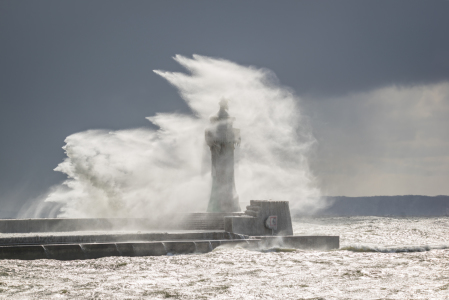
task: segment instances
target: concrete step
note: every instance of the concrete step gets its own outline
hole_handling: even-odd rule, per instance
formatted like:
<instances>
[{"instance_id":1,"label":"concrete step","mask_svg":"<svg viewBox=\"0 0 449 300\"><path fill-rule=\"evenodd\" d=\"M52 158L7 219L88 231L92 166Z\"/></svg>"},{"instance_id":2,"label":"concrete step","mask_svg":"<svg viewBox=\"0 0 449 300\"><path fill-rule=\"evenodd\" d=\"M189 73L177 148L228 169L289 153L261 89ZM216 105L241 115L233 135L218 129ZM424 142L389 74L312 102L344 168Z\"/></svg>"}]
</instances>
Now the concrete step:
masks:
<instances>
[{"instance_id":1,"label":"concrete step","mask_svg":"<svg viewBox=\"0 0 449 300\"><path fill-rule=\"evenodd\" d=\"M0 245L32 245L36 244L40 245L51 244L71 244L94 243L106 243L129 242L167 241L182 240L240 240L248 238L248 236L222 231L213 231L209 230L195 231L183 230L185 231L157 232L123 232L118 231L112 232L105 231L95 232L90 231L70 232L56 232L26 233L0 234Z\"/></svg>"},{"instance_id":2,"label":"concrete step","mask_svg":"<svg viewBox=\"0 0 449 300\"><path fill-rule=\"evenodd\" d=\"M154 256L174 254L206 253L211 251L217 247L226 244L264 251L276 248L286 248L325 251L339 248L339 236L270 236L248 237L241 239L231 239L227 232L221 232L224 236L229 238L219 239L201 239L193 240L189 239L196 233L177 234L181 238L177 240L141 241L107 242L86 243L38 244L17 244L0 246L0 259L21 259L25 260L36 259L56 259L60 260L91 259L110 256Z\"/></svg>"},{"instance_id":3,"label":"concrete step","mask_svg":"<svg viewBox=\"0 0 449 300\"><path fill-rule=\"evenodd\" d=\"M157 256L175 254L207 253L219 246L227 244L255 247L259 245L260 240L254 239L248 239L244 240L216 240L206 241L202 240L194 241L172 241L138 242L110 243L67 244L29 245L0 246L0 259L19 259L23 260L46 259L68 260L87 259L92 259L111 256Z\"/></svg>"}]
</instances>

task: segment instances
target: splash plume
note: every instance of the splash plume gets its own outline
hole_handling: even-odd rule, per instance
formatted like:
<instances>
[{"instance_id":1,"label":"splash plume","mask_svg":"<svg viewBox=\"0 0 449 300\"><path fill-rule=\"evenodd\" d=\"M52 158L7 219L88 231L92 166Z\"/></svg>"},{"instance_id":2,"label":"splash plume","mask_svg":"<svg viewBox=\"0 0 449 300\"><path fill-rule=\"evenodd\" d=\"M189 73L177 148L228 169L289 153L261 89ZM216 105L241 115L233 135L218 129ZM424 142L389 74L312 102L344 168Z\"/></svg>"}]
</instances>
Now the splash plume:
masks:
<instances>
[{"instance_id":1,"label":"splash plume","mask_svg":"<svg viewBox=\"0 0 449 300\"><path fill-rule=\"evenodd\" d=\"M236 154L236 187L242 203L254 199L290 200L291 209L312 210L321 206L320 194L308 166L307 157L314 139L305 125L298 106L299 99L288 89L277 84L275 75L269 70L239 65L226 60L194 55L192 59L178 55L174 59L186 69L189 73L177 73L161 71L154 71L174 86L191 109L192 115L170 114L158 114L147 119L160 128L158 130L144 129L121 130L117 131L91 130L70 135L66 138L64 147L67 157L55 170L66 174L68 179L59 186L54 187L45 198L45 202L58 203L61 207L60 217L145 217L152 213L199 211L205 211L209 197L211 181L209 167L205 164L210 163L204 139L204 131L208 124L210 116L217 112L219 99L229 99L229 111L235 119L235 126L241 129L242 143Z\"/></svg>"}]
</instances>

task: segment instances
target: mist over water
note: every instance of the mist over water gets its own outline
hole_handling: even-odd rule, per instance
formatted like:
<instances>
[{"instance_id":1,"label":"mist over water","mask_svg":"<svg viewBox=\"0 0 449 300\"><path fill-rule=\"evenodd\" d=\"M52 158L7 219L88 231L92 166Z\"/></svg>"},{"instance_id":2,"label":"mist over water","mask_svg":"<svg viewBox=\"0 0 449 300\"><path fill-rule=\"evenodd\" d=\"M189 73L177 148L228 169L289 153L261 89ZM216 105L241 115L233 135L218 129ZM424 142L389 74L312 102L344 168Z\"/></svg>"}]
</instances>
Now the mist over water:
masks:
<instances>
[{"instance_id":1,"label":"mist over water","mask_svg":"<svg viewBox=\"0 0 449 300\"><path fill-rule=\"evenodd\" d=\"M241 130L242 143L236 150L236 189L242 203L254 199L288 200L293 210L312 211L324 205L308 164L307 157L315 141L301 114L298 97L289 89L278 84L276 77L271 71L254 67L242 66L226 60L194 55L192 59L178 55L174 59L186 69L187 73L155 71L177 89L192 111L190 115L172 113L157 114L147 119L160 128L156 130L145 128L114 131L92 130L76 133L67 137L64 148L67 158L57 166L55 171L66 173L68 179L60 185L54 187L43 199L46 204L53 204L59 209L58 217L148 217L155 213L206 211L211 188L210 153L205 143L204 132L209 123L209 118L218 112L218 102L223 98L229 99L229 114L235 118L234 127ZM23 212L21 216L44 217L44 210L34 207Z\"/></svg>"}]
</instances>

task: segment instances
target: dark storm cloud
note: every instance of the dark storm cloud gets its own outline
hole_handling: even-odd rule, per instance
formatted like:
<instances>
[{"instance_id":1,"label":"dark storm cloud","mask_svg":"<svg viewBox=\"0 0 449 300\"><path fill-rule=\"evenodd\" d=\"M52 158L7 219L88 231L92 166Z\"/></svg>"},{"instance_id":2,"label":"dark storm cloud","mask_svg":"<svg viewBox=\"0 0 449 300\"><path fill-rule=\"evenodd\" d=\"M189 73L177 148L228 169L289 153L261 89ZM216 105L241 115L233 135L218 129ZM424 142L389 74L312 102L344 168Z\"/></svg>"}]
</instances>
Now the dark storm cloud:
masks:
<instances>
[{"instance_id":1,"label":"dark storm cloud","mask_svg":"<svg viewBox=\"0 0 449 300\"><path fill-rule=\"evenodd\" d=\"M190 55L194 53L224 58L243 64L269 68L277 74L282 84L292 87L298 94L327 97L338 97L350 92L364 91L394 84L408 85L434 83L449 79L448 1L155 1L4 1L0 2L0 195L4 210L15 210L26 201L62 178L52 170L63 158L61 147L66 136L75 132L92 128L108 128L112 129L149 126L144 118L158 111L187 110L174 89L152 73L153 69L179 70L171 58L175 53Z\"/></svg>"}]
</instances>

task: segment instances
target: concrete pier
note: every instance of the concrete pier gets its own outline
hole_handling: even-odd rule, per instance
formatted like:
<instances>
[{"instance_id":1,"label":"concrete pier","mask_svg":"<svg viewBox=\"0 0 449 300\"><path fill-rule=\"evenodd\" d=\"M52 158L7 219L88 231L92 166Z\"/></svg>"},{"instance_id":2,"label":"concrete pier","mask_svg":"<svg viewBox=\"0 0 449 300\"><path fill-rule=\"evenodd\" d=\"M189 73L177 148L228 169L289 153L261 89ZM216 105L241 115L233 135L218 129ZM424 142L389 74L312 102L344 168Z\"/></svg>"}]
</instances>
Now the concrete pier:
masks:
<instances>
[{"instance_id":1,"label":"concrete pier","mask_svg":"<svg viewBox=\"0 0 449 300\"><path fill-rule=\"evenodd\" d=\"M339 236L294 236L288 201L274 201L252 200L245 213L199 213L154 217L150 219L114 218L74 219L40 219L0 220L0 259L57 259L61 260L84 259L91 259L110 256L151 256L200 253L207 253L222 245L236 246L261 251L280 248L289 248L325 251L339 248Z\"/></svg>"}]
</instances>

